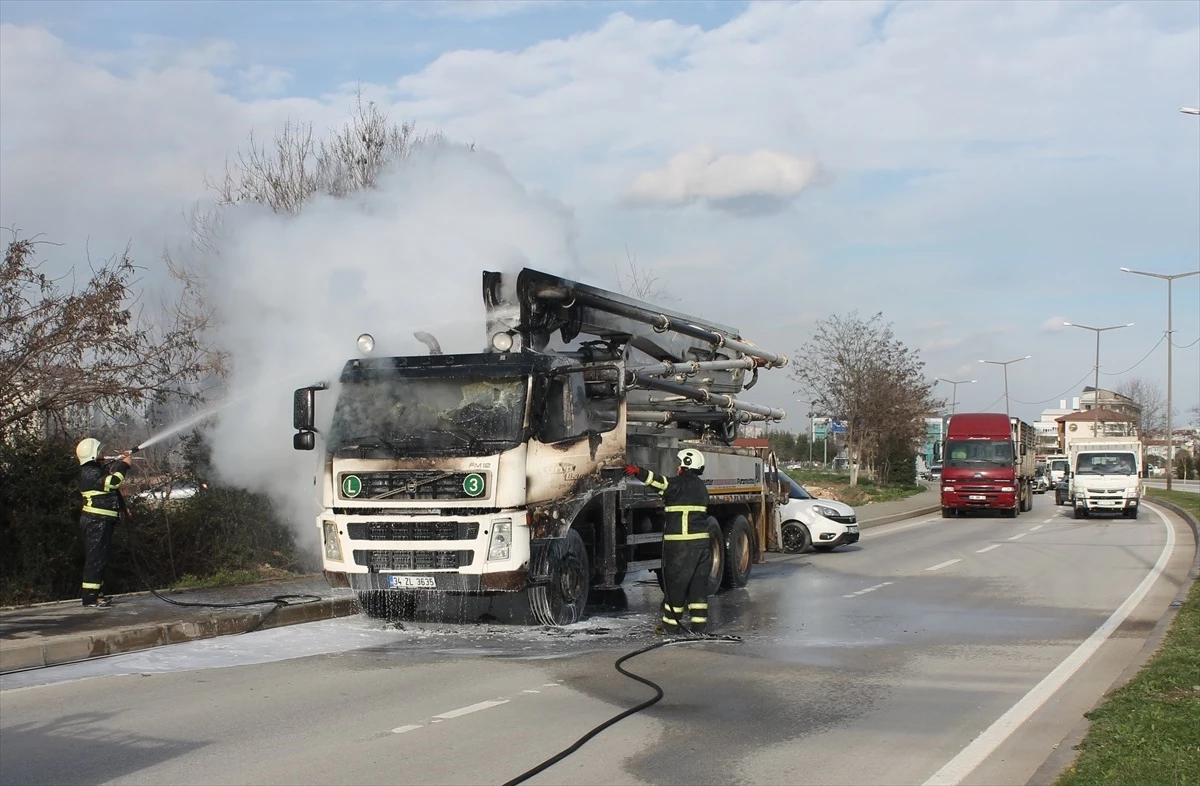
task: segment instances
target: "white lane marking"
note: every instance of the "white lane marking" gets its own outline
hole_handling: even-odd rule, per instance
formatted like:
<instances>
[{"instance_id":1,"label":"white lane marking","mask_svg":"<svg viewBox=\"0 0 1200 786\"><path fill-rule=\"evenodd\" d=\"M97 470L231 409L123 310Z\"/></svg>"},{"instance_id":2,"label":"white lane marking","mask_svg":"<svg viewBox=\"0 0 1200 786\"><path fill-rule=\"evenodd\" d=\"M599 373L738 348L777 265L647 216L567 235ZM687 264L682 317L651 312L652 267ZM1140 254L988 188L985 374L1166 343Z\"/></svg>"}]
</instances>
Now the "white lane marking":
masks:
<instances>
[{"instance_id":1,"label":"white lane marking","mask_svg":"<svg viewBox=\"0 0 1200 786\"><path fill-rule=\"evenodd\" d=\"M1049 524L1054 522L1056 518L1057 517L1053 517L1043 521L1043 524Z\"/></svg>"},{"instance_id":2,"label":"white lane marking","mask_svg":"<svg viewBox=\"0 0 1200 786\"><path fill-rule=\"evenodd\" d=\"M556 687L560 685L559 683L546 683L541 687Z\"/></svg>"},{"instance_id":3,"label":"white lane marking","mask_svg":"<svg viewBox=\"0 0 1200 786\"><path fill-rule=\"evenodd\" d=\"M925 569L927 571L933 571L938 570L942 568L956 563L962 561L961 559L953 559Z\"/></svg>"},{"instance_id":4,"label":"white lane marking","mask_svg":"<svg viewBox=\"0 0 1200 786\"><path fill-rule=\"evenodd\" d=\"M1012 707L925 782L922 786L955 786L968 776L1067 682L1105 642L1144 598L1163 571L1173 552L1176 540L1173 527L1159 511L1154 510L1167 531L1167 540L1160 557L1145 578L1108 619L1075 650Z\"/></svg>"},{"instance_id":5,"label":"white lane marking","mask_svg":"<svg viewBox=\"0 0 1200 786\"><path fill-rule=\"evenodd\" d=\"M1023 537L1029 533L1021 533L1008 538L1008 540L1013 541L1017 540Z\"/></svg>"},{"instance_id":6,"label":"white lane marking","mask_svg":"<svg viewBox=\"0 0 1200 786\"><path fill-rule=\"evenodd\" d=\"M396 734L400 734L422 728L424 727L420 724L412 724L408 725L402 726L392 729L392 733Z\"/></svg>"},{"instance_id":7,"label":"white lane marking","mask_svg":"<svg viewBox=\"0 0 1200 786\"><path fill-rule=\"evenodd\" d=\"M993 544L976 551L976 553L983 553L1001 547L999 546L1003 544Z\"/></svg>"},{"instance_id":8,"label":"white lane marking","mask_svg":"<svg viewBox=\"0 0 1200 786\"><path fill-rule=\"evenodd\" d=\"M898 526L892 525L886 525L876 528L869 528L861 530L864 536L869 533L872 538L884 536L903 531L928 524L932 522L941 520L940 517L923 519L910 523L902 524Z\"/></svg>"},{"instance_id":9,"label":"white lane marking","mask_svg":"<svg viewBox=\"0 0 1200 786\"><path fill-rule=\"evenodd\" d=\"M448 720L507 703L509 699L499 700L485 701L434 716L434 718Z\"/></svg>"},{"instance_id":10,"label":"white lane marking","mask_svg":"<svg viewBox=\"0 0 1200 786\"><path fill-rule=\"evenodd\" d=\"M1042 528L1042 525L1037 525L1033 527L1028 531L1032 532L1036 531Z\"/></svg>"},{"instance_id":11,"label":"white lane marking","mask_svg":"<svg viewBox=\"0 0 1200 786\"><path fill-rule=\"evenodd\" d=\"M873 591L877 590L894 583L895 582L887 581L855 592L853 593L844 595L843 598L851 598L863 595Z\"/></svg>"},{"instance_id":12,"label":"white lane marking","mask_svg":"<svg viewBox=\"0 0 1200 786\"><path fill-rule=\"evenodd\" d=\"M523 693L527 693L536 694L541 692L537 690L536 690L527 689L523 690Z\"/></svg>"}]
</instances>

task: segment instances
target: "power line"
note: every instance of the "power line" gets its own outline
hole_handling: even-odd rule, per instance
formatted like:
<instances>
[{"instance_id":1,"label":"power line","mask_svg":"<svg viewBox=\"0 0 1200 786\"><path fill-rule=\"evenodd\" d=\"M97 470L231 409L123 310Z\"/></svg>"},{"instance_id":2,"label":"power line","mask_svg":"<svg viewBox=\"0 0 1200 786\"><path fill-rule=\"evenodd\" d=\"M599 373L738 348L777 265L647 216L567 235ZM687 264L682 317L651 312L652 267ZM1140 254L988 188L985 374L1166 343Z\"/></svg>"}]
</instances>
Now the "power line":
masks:
<instances>
[{"instance_id":1,"label":"power line","mask_svg":"<svg viewBox=\"0 0 1200 786\"><path fill-rule=\"evenodd\" d=\"M1173 342L1172 343L1175 348L1185 349L1190 347L1200 342L1200 337L1188 344L1184 345L1177 344Z\"/></svg>"},{"instance_id":2,"label":"power line","mask_svg":"<svg viewBox=\"0 0 1200 786\"><path fill-rule=\"evenodd\" d=\"M1144 357L1132 366L1120 372L1113 373L1100 371L1099 373L1110 376L1119 376L1131 371L1143 362L1150 357L1150 356L1165 339L1165 333Z\"/></svg>"},{"instance_id":3,"label":"power line","mask_svg":"<svg viewBox=\"0 0 1200 786\"><path fill-rule=\"evenodd\" d=\"M1011 400L1020 404L1029 405L1038 405L1061 399L1082 383L1089 377L1093 375L1093 371L1089 370L1075 383L1068 387L1068 389L1057 395L1044 400L1034 402L1030 402L1013 399Z\"/></svg>"}]
</instances>

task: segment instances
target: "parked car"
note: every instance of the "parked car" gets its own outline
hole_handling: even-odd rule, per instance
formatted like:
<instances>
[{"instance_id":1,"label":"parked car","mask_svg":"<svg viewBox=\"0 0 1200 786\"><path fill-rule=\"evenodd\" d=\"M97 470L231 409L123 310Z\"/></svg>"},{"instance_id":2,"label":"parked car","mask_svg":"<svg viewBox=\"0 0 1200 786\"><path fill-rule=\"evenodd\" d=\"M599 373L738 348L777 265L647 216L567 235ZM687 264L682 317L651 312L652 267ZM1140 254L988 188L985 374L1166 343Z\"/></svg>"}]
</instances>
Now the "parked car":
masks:
<instances>
[{"instance_id":1,"label":"parked car","mask_svg":"<svg viewBox=\"0 0 1200 786\"><path fill-rule=\"evenodd\" d=\"M858 542L860 535L856 515L853 508L839 501L820 499L813 496L796 481L784 473L780 480L787 487L788 500L780 506L780 526L778 534L781 552L790 553L801 553L811 548L826 553L841 546Z\"/></svg>"},{"instance_id":2,"label":"parked car","mask_svg":"<svg viewBox=\"0 0 1200 786\"><path fill-rule=\"evenodd\" d=\"M1068 503L1069 499L1069 479L1066 477L1062 477L1055 486L1055 504L1060 506Z\"/></svg>"}]
</instances>

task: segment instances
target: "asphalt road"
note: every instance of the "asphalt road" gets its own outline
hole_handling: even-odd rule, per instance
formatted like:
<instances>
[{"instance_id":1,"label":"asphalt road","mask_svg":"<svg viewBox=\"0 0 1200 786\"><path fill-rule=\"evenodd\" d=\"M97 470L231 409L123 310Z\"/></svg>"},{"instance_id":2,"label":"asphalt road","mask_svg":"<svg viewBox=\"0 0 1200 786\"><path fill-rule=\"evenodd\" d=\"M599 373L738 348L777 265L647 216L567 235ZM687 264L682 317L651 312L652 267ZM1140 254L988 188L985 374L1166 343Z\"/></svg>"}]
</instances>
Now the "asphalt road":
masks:
<instances>
[{"instance_id":1,"label":"asphalt road","mask_svg":"<svg viewBox=\"0 0 1200 786\"><path fill-rule=\"evenodd\" d=\"M688 644L654 650L626 664L667 691L663 702L616 725L529 783L806 784L1024 783L1131 660L1179 587L1195 550L1191 530L1174 516L1145 511L1140 519L1069 519L1050 497L1038 496L1034 511L1017 518L918 519L867 531L861 544L833 553L778 557L756 568L750 587L717 596L712 615L721 631L743 635L743 644ZM501 784L566 746L593 726L651 695L649 689L612 671L616 656L657 640L648 630L658 589L640 583L625 594L626 610L609 610L561 632L503 623L465 626L423 622L394 627L356 617L189 644L0 678L0 783L392 783Z\"/></svg>"}]
</instances>

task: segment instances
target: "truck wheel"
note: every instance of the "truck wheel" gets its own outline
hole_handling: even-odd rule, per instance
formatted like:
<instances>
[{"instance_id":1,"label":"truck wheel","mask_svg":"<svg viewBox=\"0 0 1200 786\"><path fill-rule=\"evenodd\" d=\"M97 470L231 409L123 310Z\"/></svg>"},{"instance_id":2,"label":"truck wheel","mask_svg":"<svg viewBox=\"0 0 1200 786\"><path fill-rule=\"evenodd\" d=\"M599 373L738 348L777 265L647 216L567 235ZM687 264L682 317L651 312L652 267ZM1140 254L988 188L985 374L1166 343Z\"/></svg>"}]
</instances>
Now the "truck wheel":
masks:
<instances>
[{"instance_id":1,"label":"truck wheel","mask_svg":"<svg viewBox=\"0 0 1200 786\"><path fill-rule=\"evenodd\" d=\"M715 595L720 591L725 569L725 560L724 535L717 520L710 516L708 520L708 530L711 558L711 566L707 589L708 595Z\"/></svg>"},{"instance_id":2,"label":"truck wheel","mask_svg":"<svg viewBox=\"0 0 1200 786\"><path fill-rule=\"evenodd\" d=\"M941 510L941 514L942 518L950 518L955 517L956 513L956 509L943 507Z\"/></svg>"},{"instance_id":3,"label":"truck wheel","mask_svg":"<svg viewBox=\"0 0 1200 786\"><path fill-rule=\"evenodd\" d=\"M1017 518L1018 512L1020 505L1019 504L1012 508L1003 510L1003 516L1007 518Z\"/></svg>"},{"instance_id":4,"label":"truck wheel","mask_svg":"<svg viewBox=\"0 0 1200 786\"><path fill-rule=\"evenodd\" d=\"M1087 510L1076 506L1073 510L1073 517L1076 519L1083 519L1088 517Z\"/></svg>"},{"instance_id":5,"label":"truck wheel","mask_svg":"<svg viewBox=\"0 0 1200 786\"><path fill-rule=\"evenodd\" d=\"M1131 508L1123 511L1124 518L1134 519L1138 518L1139 508Z\"/></svg>"},{"instance_id":6,"label":"truck wheel","mask_svg":"<svg viewBox=\"0 0 1200 786\"><path fill-rule=\"evenodd\" d=\"M804 553L811 545L811 536L808 529L803 523L796 521L788 521L781 526L781 549L784 553L795 554Z\"/></svg>"},{"instance_id":7,"label":"truck wheel","mask_svg":"<svg viewBox=\"0 0 1200 786\"><path fill-rule=\"evenodd\" d=\"M552 540L541 556L542 563L535 572L540 575L549 574L549 583L531 588L527 594L531 610L541 624L556 627L572 624L583 618L588 595L590 571L586 549L582 538L576 530L568 530L565 538Z\"/></svg>"},{"instance_id":8,"label":"truck wheel","mask_svg":"<svg viewBox=\"0 0 1200 786\"><path fill-rule=\"evenodd\" d=\"M725 531L724 542L725 560L723 586L731 589L742 588L748 583L753 563L753 535L749 524L744 516L740 515L734 517Z\"/></svg>"}]
</instances>

